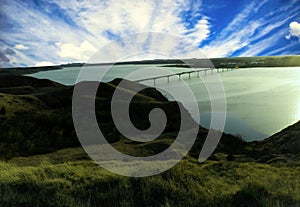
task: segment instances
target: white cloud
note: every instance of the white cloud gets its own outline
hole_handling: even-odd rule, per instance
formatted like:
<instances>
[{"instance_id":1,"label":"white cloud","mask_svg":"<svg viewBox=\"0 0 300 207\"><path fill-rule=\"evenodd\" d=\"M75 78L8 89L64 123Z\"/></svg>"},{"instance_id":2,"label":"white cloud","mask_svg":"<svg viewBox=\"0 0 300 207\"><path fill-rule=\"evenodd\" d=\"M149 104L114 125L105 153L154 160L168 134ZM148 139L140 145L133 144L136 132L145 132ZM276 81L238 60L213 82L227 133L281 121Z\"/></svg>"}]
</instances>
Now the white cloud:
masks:
<instances>
[{"instance_id":1,"label":"white cloud","mask_svg":"<svg viewBox=\"0 0 300 207\"><path fill-rule=\"evenodd\" d=\"M75 60L84 61L88 60L97 50L89 41L85 40L78 46L75 45L71 43L63 43L65 44L60 43L56 43L56 44L60 49L61 50L57 52L60 57L65 58L71 58Z\"/></svg>"},{"instance_id":2,"label":"white cloud","mask_svg":"<svg viewBox=\"0 0 300 207\"><path fill-rule=\"evenodd\" d=\"M13 44L26 43L26 47L30 48L28 55L39 60L48 60L55 63L78 61L86 61L92 53L109 43L112 39L136 33L147 32L161 32L184 37L191 44L195 47L208 37L210 33L210 26L208 18L201 14L199 10L201 6L201 0L196 2L180 0L174 1L170 0L158 1L149 0L139 1L116 1L112 0L104 1L57 0L49 0L49 2L57 5L77 26L70 25L62 19L52 18L41 9L34 9L21 1L8 1L1 5L2 9L12 22L16 22L21 27L16 27L14 32L3 34L3 36L10 36L10 40ZM202 18L197 22L193 28L187 29L184 20L180 17L181 11L193 10L193 16L201 16ZM140 50L151 49L152 41L158 41L150 35L133 43L135 47L140 48ZM171 52L183 42L179 43L175 43L170 50ZM127 55L126 50L123 50L124 55ZM188 50L191 48L185 47L181 47ZM31 62L26 64L30 65L35 63ZM187 51L182 51L186 54Z\"/></svg>"},{"instance_id":3,"label":"white cloud","mask_svg":"<svg viewBox=\"0 0 300 207\"><path fill-rule=\"evenodd\" d=\"M142 51L157 49L157 45L167 47L171 53L180 45L185 44L181 49L191 50L187 46L193 45L193 49L209 36L210 32L210 25L208 19L204 16L197 22L193 28L187 29L185 23L180 17L180 13L185 10L191 9L188 1L184 1L180 0L175 2L171 0L159 1L148 0L142 1L128 1L118 2L110 0L102 3L86 2L83 4L77 1L75 5L69 1L63 0L51 0L59 5L80 25L96 37L95 39L89 39L95 48L99 49L110 42L110 38L115 38L124 37L130 34L152 32L160 32L178 36L186 39L180 42L175 42L171 46L161 39L153 38L151 34L146 35L143 37L126 44L123 42L118 46L127 47L134 47L138 48ZM73 54L74 52L68 50L67 55L61 50L58 54L62 57L72 57L76 59L82 58L82 55ZM128 55L128 49L120 49L114 53L123 53L124 56ZM200 16L199 8L193 8L194 14ZM197 4L193 4L194 7L201 7L201 1ZM67 48L74 48L70 44ZM185 54L188 51L181 51ZM70 43L74 45L75 43Z\"/></svg>"},{"instance_id":4,"label":"white cloud","mask_svg":"<svg viewBox=\"0 0 300 207\"><path fill-rule=\"evenodd\" d=\"M29 48L29 47L22 44L17 44L13 47L16 49L21 50L28 50Z\"/></svg>"},{"instance_id":5,"label":"white cloud","mask_svg":"<svg viewBox=\"0 0 300 207\"><path fill-rule=\"evenodd\" d=\"M55 64L49 61L43 61L41 62L40 62L34 65L37 67L48 66L52 66Z\"/></svg>"},{"instance_id":6,"label":"white cloud","mask_svg":"<svg viewBox=\"0 0 300 207\"><path fill-rule=\"evenodd\" d=\"M289 25L290 30L288 31L290 32L289 35L286 36L286 39L290 39L292 37L297 37L300 42L300 23L299 23L295 21L293 23L292 21Z\"/></svg>"},{"instance_id":7,"label":"white cloud","mask_svg":"<svg viewBox=\"0 0 300 207\"><path fill-rule=\"evenodd\" d=\"M203 18L204 19L200 19L195 26L195 27L187 31L190 33L187 36L186 34L186 38L188 38L196 44L198 44L200 43L208 37L210 33L210 27L209 23L207 19Z\"/></svg>"},{"instance_id":8,"label":"white cloud","mask_svg":"<svg viewBox=\"0 0 300 207\"><path fill-rule=\"evenodd\" d=\"M77 61L86 61L99 49L106 45L113 39L123 37L131 34L145 32L160 32L178 36L185 39L177 41L168 40L149 34L126 43L118 41L115 51L106 51L102 56L108 59L114 56L128 56L128 49L134 48L145 52L164 47L164 52L184 58L196 58L204 55L196 48L205 41L204 52L210 57L223 57L233 55L235 51L245 49L250 51L240 54L257 54L269 45L272 40L279 40L273 35L274 31L281 27L297 15L297 8L290 5L297 4L296 0L292 3L260 16L262 9L270 0L252 1L243 8L219 33L213 33L212 28L219 25L216 19L212 19L202 13L202 1L184 0L166 0L162 1L156 0L146 0L138 1L134 0L122 1L109 0L105 1L57 0L47 0L47 8L41 8L35 9L24 1L18 0L14 1L4 1L0 9L10 22L18 26L10 29L1 31L3 36L9 37L7 45L14 45L18 52L18 57L28 56L14 63L23 62L28 65L33 65L37 62L43 60L51 61L56 64ZM290 35L286 38L299 35L299 23L293 22L290 26ZM191 16L196 17L193 21L194 25L190 28L182 14L185 10L189 12ZM68 16L64 18L53 17L57 11ZM49 15L53 5L56 5L53 15ZM66 19L75 23L73 24L66 23ZM287 11L290 14L287 18ZM249 47L252 43L254 47Z\"/></svg>"}]
</instances>

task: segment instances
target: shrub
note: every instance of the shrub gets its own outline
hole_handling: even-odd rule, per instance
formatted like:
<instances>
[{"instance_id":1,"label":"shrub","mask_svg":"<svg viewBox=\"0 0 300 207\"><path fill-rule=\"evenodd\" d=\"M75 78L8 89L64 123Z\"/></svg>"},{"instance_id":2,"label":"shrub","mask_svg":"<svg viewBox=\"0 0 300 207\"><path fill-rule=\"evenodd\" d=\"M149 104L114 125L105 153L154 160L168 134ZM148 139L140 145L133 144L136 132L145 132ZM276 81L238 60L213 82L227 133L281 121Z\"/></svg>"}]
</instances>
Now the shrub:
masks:
<instances>
[{"instance_id":1,"label":"shrub","mask_svg":"<svg viewBox=\"0 0 300 207\"><path fill-rule=\"evenodd\" d=\"M4 106L2 106L0 110L0 114L3 115L7 114L6 113L6 110Z\"/></svg>"}]
</instances>

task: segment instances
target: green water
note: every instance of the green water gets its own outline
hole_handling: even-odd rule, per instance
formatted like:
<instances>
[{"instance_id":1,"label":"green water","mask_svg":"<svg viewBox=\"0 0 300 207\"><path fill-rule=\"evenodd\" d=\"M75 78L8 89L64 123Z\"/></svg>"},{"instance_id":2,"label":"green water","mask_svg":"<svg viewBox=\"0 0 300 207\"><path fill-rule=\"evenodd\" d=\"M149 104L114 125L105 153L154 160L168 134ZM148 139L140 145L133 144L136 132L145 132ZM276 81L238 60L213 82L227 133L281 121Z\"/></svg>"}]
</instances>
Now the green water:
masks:
<instances>
[{"instance_id":1,"label":"green water","mask_svg":"<svg viewBox=\"0 0 300 207\"><path fill-rule=\"evenodd\" d=\"M223 85L227 104L227 118L224 132L241 135L247 140L260 140L269 136L294 123L300 119L300 67L290 67L286 68L262 68L240 69L213 74L218 77ZM178 80L177 76L171 77L169 84L166 78L156 80L156 87L162 86L171 88L178 93L184 94L186 92L181 88L180 81L185 81L194 93L199 104L200 113L200 117L193 117L205 127L209 127L211 114L210 97L205 87L205 82L217 81L212 75L201 73L198 79L196 73L189 80L188 75L182 76L182 80ZM188 70L187 68L169 68L161 67L149 68L149 65L119 65L110 70L102 81L108 81L118 77L123 78L135 71L148 68L141 73L136 74L128 79L135 80L147 77L152 77L156 76L155 69L169 70L175 73ZM46 78L68 85L74 84L81 68L66 68L62 70L41 72L30 75L39 78ZM104 73L105 69L103 66L88 67L90 76L86 79L95 78L94 73ZM142 82L153 87L153 81ZM221 111L213 113L225 113ZM187 100L178 100L182 102ZM189 112L193 115L193 111Z\"/></svg>"}]
</instances>

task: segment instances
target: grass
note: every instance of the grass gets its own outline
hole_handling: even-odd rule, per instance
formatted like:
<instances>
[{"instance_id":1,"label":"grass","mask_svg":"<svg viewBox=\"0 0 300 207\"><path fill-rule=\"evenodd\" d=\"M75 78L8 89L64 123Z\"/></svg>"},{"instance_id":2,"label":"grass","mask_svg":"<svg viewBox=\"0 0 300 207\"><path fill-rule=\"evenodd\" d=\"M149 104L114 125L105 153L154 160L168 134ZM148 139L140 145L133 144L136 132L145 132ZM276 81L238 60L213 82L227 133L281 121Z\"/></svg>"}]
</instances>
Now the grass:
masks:
<instances>
[{"instance_id":1,"label":"grass","mask_svg":"<svg viewBox=\"0 0 300 207\"><path fill-rule=\"evenodd\" d=\"M273 165L248 162L244 163L221 161L208 161L204 163L198 163L195 159L188 157L169 170L161 174L143 178L132 178L115 175L102 168L86 157L82 149L74 148L63 150L49 154L29 157L15 158L7 162L0 162L0 200L1 206L267 206L295 206L300 205L300 165L298 161L294 163Z\"/></svg>"},{"instance_id":2,"label":"grass","mask_svg":"<svg viewBox=\"0 0 300 207\"><path fill-rule=\"evenodd\" d=\"M12 94L0 93L0 160L0 194L0 206L15 206L19 207L34 206L135 206L210 206L215 207L222 206L261 206L265 207L274 206L300 206L300 167L298 141L299 123L277 134L263 142L246 143L235 137L224 134L219 145L210 161L199 163L196 159L206 136L207 130L199 129L198 137L188 156L174 167L163 173L154 176L142 178L132 178L116 175L102 168L90 159L81 148L74 148L79 146L72 120L71 109L72 87L51 87L54 83L17 77L11 77L0 82L5 87L13 83L14 88L2 88L6 93L9 89ZM135 156L149 156L162 151L172 144L177 134L180 118L177 104L168 101L159 93L153 89L143 90L142 94L135 97L132 102L131 109L134 113L129 115L135 127L143 129L149 125L148 118L149 110L158 107L163 108L168 116L168 124L163 134L157 139L148 143L133 142L121 136L112 123L110 112L110 97L115 89L115 83L121 80L115 80L110 84L102 84L103 89L96 99L96 112L100 128L115 148L123 153ZM130 88L141 87L128 81L128 87L120 90L130 93ZM149 163L134 161L131 165L147 167ZM107 166L113 166L115 170L119 170L115 161L106 161ZM15 78L24 80L25 88L17 82ZM196 129L187 129L185 136L187 137ZM155 165L163 165L165 161L155 163ZM110 156L106 155L103 159Z\"/></svg>"},{"instance_id":3,"label":"grass","mask_svg":"<svg viewBox=\"0 0 300 207\"><path fill-rule=\"evenodd\" d=\"M21 111L27 110L28 111L36 109L36 106L42 104L40 100L34 96L30 95L22 95L22 96L0 93L0 108L4 107L6 112L5 111L5 116L8 117L10 117L16 113L16 112Z\"/></svg>"}]
</instances>

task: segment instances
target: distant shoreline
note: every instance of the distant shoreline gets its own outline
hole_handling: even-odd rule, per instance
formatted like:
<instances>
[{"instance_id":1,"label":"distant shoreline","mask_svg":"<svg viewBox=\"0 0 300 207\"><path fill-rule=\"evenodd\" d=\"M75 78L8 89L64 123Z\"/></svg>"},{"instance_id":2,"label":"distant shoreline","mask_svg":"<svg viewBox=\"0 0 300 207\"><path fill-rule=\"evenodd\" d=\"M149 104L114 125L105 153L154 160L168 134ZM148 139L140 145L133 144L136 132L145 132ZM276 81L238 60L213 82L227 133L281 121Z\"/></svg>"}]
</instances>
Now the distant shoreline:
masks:
<instances>
[{"instance_id":1,"label":"distant shoreline","mask_svg":"<svg viewBox=\"0 0 300 207\"><path fill-rule=\"evenodd\" d=\"M199 68L205 68L209 67L220 68L241 68L264 67L295 67L300 66L300 55L295 55L293 56L272 56L250 57L238 57L222 58L200 59L185 59L181 60L175 59L163 59L149 60L135 61L131 61L112 63L92 63L94 64L86 63L73 63L57 65L53 66L31 67L20 67L4 68L0 68L0 75L20 75L31 74L36 73L41 71L58 70L69 67L97 66L110 65L128 65L151 64L160 64L164 67L176 67Z\"/></svg>"}]
</instances>

